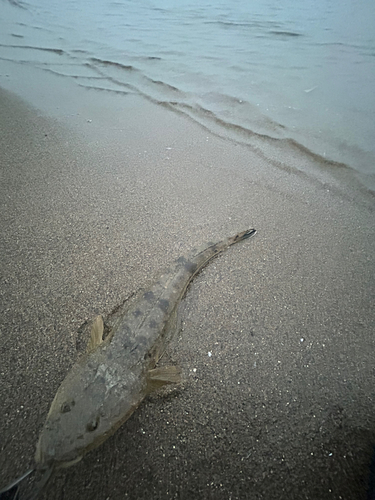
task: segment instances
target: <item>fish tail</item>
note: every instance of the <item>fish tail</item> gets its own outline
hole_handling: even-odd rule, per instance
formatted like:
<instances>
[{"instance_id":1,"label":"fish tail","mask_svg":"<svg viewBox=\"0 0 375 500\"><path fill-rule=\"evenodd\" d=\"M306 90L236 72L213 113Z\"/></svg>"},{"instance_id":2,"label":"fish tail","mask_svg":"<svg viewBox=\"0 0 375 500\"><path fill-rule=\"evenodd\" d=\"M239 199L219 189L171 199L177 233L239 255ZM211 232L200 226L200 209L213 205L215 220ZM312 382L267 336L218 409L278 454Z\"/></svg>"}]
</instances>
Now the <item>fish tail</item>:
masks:
<instances>
[{"instance_id":1,"label":"fish tail","mask_svg":"<svg viewBox=\"0 0 375 500\"><path fill-rule=\"evenodd\" d=\"M193 259L195 265L195 269L189 281L197 274L214 258L223 252L231 246L235 244L251 237L256 233L256 229L248 229L233 236L219 242L211 245L196 255Z\"/></svg>"},{"instance_id":2,"label":"fish tail","mask_svg":"<svg viewBox=\"0 0 375 500\"><path fill-rule=\"evenodd\" d=\"M223 241L221 244L219 242L218 246L222 247L220 251L223 251L230 246L247 239L254 235L255 235L256 231L255 229L248 229L233 236L228 238L228 239Z\"/></svg>"},{"instance_id":3,"label":"fish tail","mask_svg":"<svg viewBox=\"0 0 375 500\"><path fill-rule=\"evenodd\" d=\"M237 234L234 238L235 238L235 241L233 243L244 240L254 235L255 235L256 231L255 229L249 229L247 230Z\"/></svg>"}]
</instances>

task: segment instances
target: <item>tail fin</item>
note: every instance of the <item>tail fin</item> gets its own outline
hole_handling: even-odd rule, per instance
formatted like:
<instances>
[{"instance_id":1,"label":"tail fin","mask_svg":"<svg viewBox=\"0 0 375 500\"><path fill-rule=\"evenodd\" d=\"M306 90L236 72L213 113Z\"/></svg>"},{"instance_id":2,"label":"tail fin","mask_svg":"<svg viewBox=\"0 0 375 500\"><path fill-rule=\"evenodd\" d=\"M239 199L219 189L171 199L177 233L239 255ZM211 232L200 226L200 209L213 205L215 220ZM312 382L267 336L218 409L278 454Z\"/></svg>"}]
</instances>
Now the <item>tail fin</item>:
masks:
<instances>
[{"instance_id":1,"label":"tail fin","mask_svg":"<svg viewBox=\"0 0 375 500\"><path fill-rule=\"evenodd\" d=\"M229 245L229 246L244 240L252 236L256 233L256 230L254 229L249 229L239 233L232 237L227 240Z\"/></svg>"},{"instance_id":2,"label":"tail fin","mask_svg":"<svg viewBox=\"0 0 375 500\"><path fill-rule=\"evenodd\" d=\"M248 230L241 234L243 234L243 235L241 239L246 239L254 235L255 235L256 231L255 229L250 229Z\"/></svg>"}]
</instances>

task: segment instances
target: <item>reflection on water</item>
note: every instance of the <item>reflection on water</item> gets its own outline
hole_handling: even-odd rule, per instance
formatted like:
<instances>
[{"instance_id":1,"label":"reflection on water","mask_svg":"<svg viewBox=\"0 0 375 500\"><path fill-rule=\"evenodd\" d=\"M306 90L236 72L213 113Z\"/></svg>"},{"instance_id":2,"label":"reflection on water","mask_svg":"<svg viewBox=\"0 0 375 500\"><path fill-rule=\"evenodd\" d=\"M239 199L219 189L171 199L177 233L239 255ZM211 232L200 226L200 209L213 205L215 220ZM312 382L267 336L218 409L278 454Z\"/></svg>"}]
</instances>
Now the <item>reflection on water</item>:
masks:
<instances>
[{"instance_id":1,"label":"reflection on water","mask_svg":"<svg viewBox=\"0 0 375 500\"><path fill-rule=\"evenodd\" d=\"M375 78L375 4L370 0L361 0L360 4L349 0L339 3L323 0L298 2L269 0L265 3L244 1L206 3L195 0L182 0L178 3L166 0L131 0L92 2L81 0L1 0L0 57L36 67L75 80L79 85L98 92L137 93L155 102L184 113L220 135L261 148L264 141L277 139L318 155L369 173L375 173L375 99L373 89Z\"/></svg>"}]
</instances>

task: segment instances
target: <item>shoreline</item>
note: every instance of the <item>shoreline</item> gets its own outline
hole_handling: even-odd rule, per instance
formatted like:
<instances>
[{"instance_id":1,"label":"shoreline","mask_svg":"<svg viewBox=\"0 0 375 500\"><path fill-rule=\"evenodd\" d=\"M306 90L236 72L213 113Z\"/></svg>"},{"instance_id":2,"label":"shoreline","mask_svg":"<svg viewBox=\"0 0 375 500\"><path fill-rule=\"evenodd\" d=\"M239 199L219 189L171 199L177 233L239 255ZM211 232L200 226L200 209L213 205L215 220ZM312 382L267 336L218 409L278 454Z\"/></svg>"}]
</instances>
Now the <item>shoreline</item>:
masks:
<instances>
[{"instance_id":1,"label":"shoreline","mask_svg":"<svg viewBox=\"0 0 375 500\"><path fill-rule=\"evenodd\" d=\"M161 108L158 113L163 116L165 110L192 122L192 127L201 128L203 134L212 135L248 150L266 161L268 165L299 175L305 175L322 183L346 182L347 188L354 187L373 198L375 191L375 177L370 167L355 168L349 163L343 163L344 159L331 158L323 153L301 142L294 135L274 137L265 131L256 132L236 124L227 123L227 127L223 126L222 120L209 112L184 105L156 99L144 92L129 91L120 94L114 89L105 90L93 87L86 87L76 82L75 78L66 77L43 67L33 66L32 63L2 60L3 74L0 83L5 89L15 93L48 116L62 121L70 128L75 128L81 134L87 124L97 122L114 130L113 123L124 123L121 108L127 108L128 102L135 101L141 108L152 109ZM373 159L362 151L360 162L369 165ZM95 109L97 114L89 118ZM28 86L23 85L23 81L28 81ZM101 138L104 132L99 132Z\"/></svg>"},{"instance_id":2,"label":"shoreline","mask_svg":"<svg viewBox=\"0 0 375 500\"><path fill-rule=\"evenodd\" d=\"M163 395L153 394L115 435L76 466L60 473L48 492L48 499L78 496L82 498L244 498L250 490L254 498L300 498L302 490L306 498L363 498L375 435L373 353L374 312L372 307L375 231L370 197L321 170L313 177L296 174L294 169L276 169L256 153L206 132L188 120L132 95L120 106L114 96L103 96L100 101L80 92L68 99L71 88L67 86L55 116L45 116L51 98L45 95L46 107L40 112L1 89L1 224L3 235L0 266L2 270L2 361L0 399L4 424L1 429L0 484L6 484L31 466L38 436L59 383L82 350L79 328L84 321L111 310L134 291L147 288L174 259L207 242L219 240L249 227L257 228L257 237L217 259L195 279L181 307L183 331L172 341L168 355L182 367L184 383ZM30 77L30 89L38 96L37 80ZM291 154L290 167L300 160Z\"/></svg>"}]
</instances>

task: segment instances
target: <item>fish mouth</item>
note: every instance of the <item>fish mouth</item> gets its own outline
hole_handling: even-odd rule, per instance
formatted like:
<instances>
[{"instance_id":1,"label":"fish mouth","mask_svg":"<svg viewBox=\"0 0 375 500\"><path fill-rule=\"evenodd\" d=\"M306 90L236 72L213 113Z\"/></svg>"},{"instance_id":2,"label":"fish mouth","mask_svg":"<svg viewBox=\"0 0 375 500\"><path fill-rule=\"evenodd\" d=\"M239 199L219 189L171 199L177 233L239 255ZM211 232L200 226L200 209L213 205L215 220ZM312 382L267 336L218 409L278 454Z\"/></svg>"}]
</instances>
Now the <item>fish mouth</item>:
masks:
<instances>
[{"instance_id":1,"label":"fish mouth","mask_svg":"<svg viewBox=\"0 0 375 500\"><path fill-rule=\"evenodd\" d=\"M83 456L84 455L80 455L70 460L56 461L51 456L47 459L47 455L42 453L41 450L37 450L36 457L35 455L35 460L37 464L36 468L42 470L52 468L56 470L68 468L74 465L82 460Z\"/></svg>"},{"instance_id":2,"label":"fish mouth","mask_svg":"<svg viewBox=\"0 0 375 500\"><path fill-rule=\"evenodd\" d=\"M68 458L69 454L66 459L60 460L55 459L55 449L47 450L43 449L42 443L39 441L36 449L35 456L36 468L41 470L42 469L47 469L53 467L54 469L58 469L67 468L79 462L82 458L83 454L70 453L71 457L73 454L73 458Z\"/></svg>"},{"instance_id":3,"label":"fish mouth","mask_svg":"<svg viewBox=\"0 0 375 500\"><path fill-rule=\"evenodd\" d=\"M61 469L67 468L81 461L83 457L82 454L74 459L69 461L60 462L56 464L56 468L58 469L63 468Z\"/></svg>"}]
</instances>

